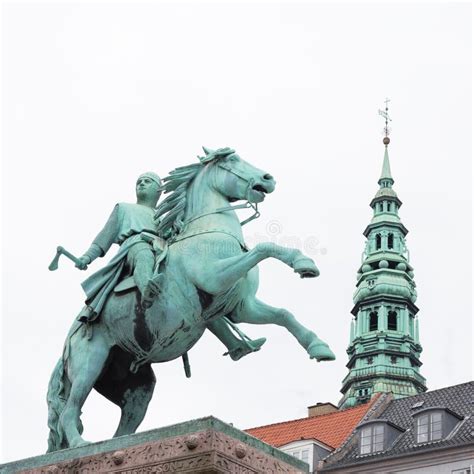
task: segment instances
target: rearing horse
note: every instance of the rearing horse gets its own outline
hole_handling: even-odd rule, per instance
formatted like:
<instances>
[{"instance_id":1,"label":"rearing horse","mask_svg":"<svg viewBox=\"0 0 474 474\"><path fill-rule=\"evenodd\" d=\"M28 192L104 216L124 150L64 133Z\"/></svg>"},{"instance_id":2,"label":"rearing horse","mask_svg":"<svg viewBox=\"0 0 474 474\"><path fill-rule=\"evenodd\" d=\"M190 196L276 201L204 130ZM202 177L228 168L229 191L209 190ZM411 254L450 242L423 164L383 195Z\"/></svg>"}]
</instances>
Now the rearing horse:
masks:
<instances>
[{"instance_id":1,"label":"rearing horse","mask_svg":"<svg viewBox=\"0 0 474 474\"><path fill-rule=\"evenodd\" d=\"M273 192L276 184L272 176L242 160L233 150L227 148L214 151L206 150L200 162L173 170L165 180L165 191L171 194L158 206L159 232L168 238L167 255L160 267L160 295L148 310L141 308L140 293L134 288L111 294L98 320L89 327L75 321L66 340L64 352L53 373L48 388L49 428L48 451L80 446L87 443L82 437L81 408L93 388L121 408L122 415L114 437L134 433L143 419L156 383L150 363L170 361L186 354L208 328L215 332L224 317L234 323L275 324L285 327L312 357L319 361L335 359L329 347L312 332L299 323L288 310L269 306L256 298L258 283L258 263L267 258L277 258L303 277L316 277L319 273L313 261L296 249L287 248L271 243L260 243L249 251L245 245L239 220L231 202L245 200L253 205L264 200L266 194ZM227 331L221 339L228 347L234 347L239 340Z\"/></svg>"}]
</instances>

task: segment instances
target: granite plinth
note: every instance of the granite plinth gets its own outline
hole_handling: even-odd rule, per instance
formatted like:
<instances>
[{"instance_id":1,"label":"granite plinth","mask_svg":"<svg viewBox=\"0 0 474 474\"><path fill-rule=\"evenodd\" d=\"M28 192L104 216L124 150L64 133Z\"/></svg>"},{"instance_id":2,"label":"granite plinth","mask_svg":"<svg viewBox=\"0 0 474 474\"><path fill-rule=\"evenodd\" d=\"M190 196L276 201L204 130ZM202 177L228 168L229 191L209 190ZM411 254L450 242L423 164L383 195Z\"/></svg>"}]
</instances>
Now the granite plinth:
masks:
<instances>
[{"instance_id":1,"label":"granite plinth","mask_svg":"<svg viewBox=\"0 0 474 474\"><path fill-rule=\"evenodd\" d=\"M124 474L153 473L229 473L243 474L258 473L307 473L309 465L213 417L207 417L153 430L94 443L82 447L63 450L35 457L0 465L0 473L57 474L119 473Z\"/></svg>"}]
</instances>

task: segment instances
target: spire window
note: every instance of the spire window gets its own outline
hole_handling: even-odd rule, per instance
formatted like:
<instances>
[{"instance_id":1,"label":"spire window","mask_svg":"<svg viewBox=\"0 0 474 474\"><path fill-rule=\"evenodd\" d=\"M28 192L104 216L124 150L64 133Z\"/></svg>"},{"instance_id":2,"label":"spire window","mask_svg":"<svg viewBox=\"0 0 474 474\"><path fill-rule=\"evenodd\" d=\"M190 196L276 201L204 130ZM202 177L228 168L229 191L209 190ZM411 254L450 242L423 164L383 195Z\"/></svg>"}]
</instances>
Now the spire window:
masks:
<instances>
[{"instance_id":1,"label":"spire window","mask_svg":"<svg viewBox=\"0 0 474 474\"><path fill-rule=\"evenodd\" d=\"M387 329L390 330L397 331L397 313L394 311L389 311L388 316L388 322Z\"/></svg>"},{"instance_id":2,"label":"spire window","mask_svg":"<svg viewBox=\"0 0 474 474\"><path fill-rule=\"evenodd\" d=\"M389 233L387 243L388 249L393 249L394 237L393 233Z\"/></svg>"},{"instance_id":3,"label":"spire window","mask_svg":"<svg viewBox=\"0 0 474 474\"><path fill-rule=\"evenodd\" d=\"M376 234L376 250L382 249L381 248L381 243L382 239L380 234Z\"/></svg>"},{"instance_id":4,"label":"spire window","mask_svg":"<svg viewBox=\"0 0 474 474\"><path fill-rule=\"evenodd\" d=\"M370 313L369 318L369 330L370 332L375 331L377 331L378 327L378 313L375 311L374 311Z\"/></svg>"}]
</instances>

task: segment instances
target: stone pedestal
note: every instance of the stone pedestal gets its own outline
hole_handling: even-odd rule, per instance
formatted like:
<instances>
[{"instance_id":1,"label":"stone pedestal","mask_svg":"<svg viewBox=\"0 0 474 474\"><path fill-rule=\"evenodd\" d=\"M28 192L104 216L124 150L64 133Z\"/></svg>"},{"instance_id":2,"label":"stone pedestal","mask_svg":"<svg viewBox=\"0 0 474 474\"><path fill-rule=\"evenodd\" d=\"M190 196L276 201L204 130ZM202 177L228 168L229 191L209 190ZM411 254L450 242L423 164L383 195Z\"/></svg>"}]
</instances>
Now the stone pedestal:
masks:
<instances>
[{"instance_id":1,"label":"stone pedestal","mask_svg":"<svg viewBox=\"0 0 474 474\"><path fill-rule=\"evenodd\" d=\"M201 474L228 473L248 474L253 473L308 473L307 464L213 417L208 417L163 428L95 443L82 447L63 450L6 464L0 466L0 473L57 474L119 473L124 474L153 473L197 473Z\"/></svg>"}]
</instances>

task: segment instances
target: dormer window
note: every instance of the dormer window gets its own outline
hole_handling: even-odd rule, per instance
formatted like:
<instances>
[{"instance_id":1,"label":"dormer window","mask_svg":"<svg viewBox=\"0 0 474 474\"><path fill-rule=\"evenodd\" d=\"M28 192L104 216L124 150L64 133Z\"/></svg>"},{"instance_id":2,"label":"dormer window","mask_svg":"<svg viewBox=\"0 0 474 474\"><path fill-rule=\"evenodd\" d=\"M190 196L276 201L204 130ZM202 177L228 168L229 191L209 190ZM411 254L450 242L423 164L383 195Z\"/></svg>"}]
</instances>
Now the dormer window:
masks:
<instances>
[{"instance_id":1,"label":"dormer window","mask_svg":"<svg viewBox=\"0 0 474 474\"><path fill-rule=\"evenodd\" d=\"M386 420L382 420L372 420L365 422L358 427L359 433L359 449L360 455L365 455L377 453L385 450L391 447L394 442L404 430L396 425Z\"/></svg>"},{"instance_id":2,"label":"dormer window","mask_svg":"<svg viewBox=\"0 0 474 474\"><path fill-rule=\"evenodd\" d=\"M416 427L417 433L417 443L424 443L441 439L442 437L442 416L440 412L433 412L417 417L417 423Z\"/></svg>"},{"instance_id":3,"label":"dormer window","mask_svg":"<svg viewBox=\"0 0 474 474\"><path fill-rule=\"evenodd\" d=\"M363 454L368 454L378 452L384 450L384 426L380 424L366 427L361 430L360 453Z\"/></svg>"},{"instance_id":4,"label":"dormer window","mask_svg":"<svg viewBox=\"0 0 474 474\"><path fill-rule=\"evenodd\" d=\"M419 411L413 415L415 419L415 425L416 443L427 443L444 439L453 429L462 418L450 410L442 407L431 407Z\"/></svg>"}]
</instances>

